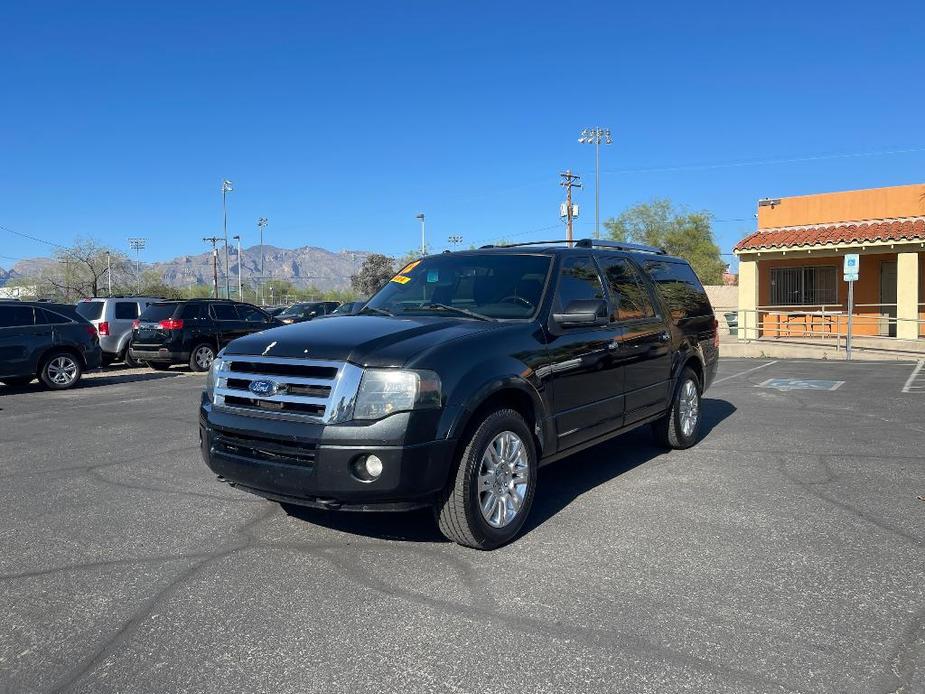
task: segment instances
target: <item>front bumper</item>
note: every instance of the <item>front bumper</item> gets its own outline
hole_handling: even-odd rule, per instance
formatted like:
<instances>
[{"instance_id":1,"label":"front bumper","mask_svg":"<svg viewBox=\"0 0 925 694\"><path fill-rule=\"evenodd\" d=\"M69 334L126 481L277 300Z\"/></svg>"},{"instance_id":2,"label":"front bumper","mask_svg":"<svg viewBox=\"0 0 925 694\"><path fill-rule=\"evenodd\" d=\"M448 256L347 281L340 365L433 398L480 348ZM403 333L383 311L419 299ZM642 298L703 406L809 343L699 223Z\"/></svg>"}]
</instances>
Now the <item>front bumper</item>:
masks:
<instances>
[{"instance_id":1,"label":"front bumper","mask_svg":"<svg viewBox=\"0 0 925 694\"><path fill-rule=\"evenodd\" d=\"M346 510L403 510L429 505L447 481L455 450L455 440L428 441L409 445L401 440L408 427L408 414L396 415L369 425L324 425L247 417L212 408L210 403L204 402L200 409L200 444L202 457L210 469L230 484L266 498L299 505ZM366 483L353 476L351 469L354 460L373 453L383 461L383 473L375 480Z\"/></svg>"}]
</instances>

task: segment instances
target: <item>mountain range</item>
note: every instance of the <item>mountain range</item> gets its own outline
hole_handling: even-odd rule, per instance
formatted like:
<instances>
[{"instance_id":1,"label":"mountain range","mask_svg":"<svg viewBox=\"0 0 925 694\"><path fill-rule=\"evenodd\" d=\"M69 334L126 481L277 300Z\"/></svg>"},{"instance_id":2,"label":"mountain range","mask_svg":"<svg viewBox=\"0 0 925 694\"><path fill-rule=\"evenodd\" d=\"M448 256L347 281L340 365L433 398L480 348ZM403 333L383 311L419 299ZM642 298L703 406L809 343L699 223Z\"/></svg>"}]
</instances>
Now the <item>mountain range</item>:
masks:
<instances>
[{"instance_id":1,"label":"mountain range","mask_svg":"<svg viewBox=\"0 0 925 694\"><path fill-rule=\"evenodd\" d=\"M350 287L350 277L358 271L369 252L346 250L338 252L311 246L289 249L264 244L264 273L267 279L289 280L300 288L313 286L321 290L346 289ZM183 255L164 262L141 263L142 270L156 270L167 284L178 287L201 284L211 284L213 280L212 251L194 255ZM36 276L45 267L55 262L52 258L40 257L20 260L7 270L0 268L0 287L11 278ZM260 245L241 249L243 282L252 284L260 275ZM230 280L233 285L237 282L238 262L236 247L229 247ZM224 249L218 248L219 282L224 283Z\"/></svg>"}]
</instances>

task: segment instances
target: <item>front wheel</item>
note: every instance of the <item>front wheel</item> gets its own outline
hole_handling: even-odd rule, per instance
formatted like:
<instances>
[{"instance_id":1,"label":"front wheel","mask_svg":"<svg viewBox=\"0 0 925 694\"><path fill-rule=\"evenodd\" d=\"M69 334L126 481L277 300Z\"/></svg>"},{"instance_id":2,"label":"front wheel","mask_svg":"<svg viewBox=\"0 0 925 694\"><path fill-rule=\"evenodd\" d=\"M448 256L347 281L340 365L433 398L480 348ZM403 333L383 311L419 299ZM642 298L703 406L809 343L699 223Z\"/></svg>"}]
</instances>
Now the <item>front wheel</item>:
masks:
<instances>
[{"instance_id":1,"label":"front wheel","mask_svg":"<svg viewBox=\"0 0 925 694\"><path fill-rule=\"evenodd\" d=\"M45 386L54 390L63 390L75 386L80 380L82 373L82 369L79 359L69 352L55 352L44 363L40 373L40 379Z\"/></svg>"},{"instance_id":2,"label":"front wheel","mask_svg":"<svg viewBox=\"0 0 925 694\"><path fill-rule=\"evenodd\" d=\"M536 485L537 467L536 451L530 431L522 416L513 409L501 409L486 416L472 433L457 463L455 474L437 501L434 511L441 532L449 539L462 545L484 550L495 548L512 540L520 532L531 508Z\"/></svg>"},{"instance_id":3,"label":"front wheel","mask_svg":"<svg viewBox=\"0 0 925 694\"><path fill-rule=\"evenodd\" d=\"M666 447L676 449L685 449L694 445L699 438L701 419L701 393L699 379L691 369L685 368L682 373L669 410L666 415L652 424L653 433L658 443Z\"/></svg>"}]
</instances>

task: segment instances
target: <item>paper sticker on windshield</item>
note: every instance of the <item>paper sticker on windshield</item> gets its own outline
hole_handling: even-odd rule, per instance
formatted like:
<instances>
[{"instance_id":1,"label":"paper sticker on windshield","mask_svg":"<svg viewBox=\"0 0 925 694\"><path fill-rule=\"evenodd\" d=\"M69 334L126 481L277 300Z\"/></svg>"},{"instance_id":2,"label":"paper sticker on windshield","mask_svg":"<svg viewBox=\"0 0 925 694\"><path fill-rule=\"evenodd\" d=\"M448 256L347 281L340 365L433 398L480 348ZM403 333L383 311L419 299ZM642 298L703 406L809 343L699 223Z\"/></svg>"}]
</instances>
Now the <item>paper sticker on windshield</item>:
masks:
<instances>
[{"instance_id":1,"label":"paper sticker on windshield","mask_svg":"<svg viewBox=\"0 0 925 694\"><path fill-rule=\"evenodd\" d=\"M439 281L439 270L434 269L427 271L427 283L435 283Z\"/></svg>"},{"instance_id":2,"label":"paper sticker on windshield","mask_svg":"<svg viewBox=\"0 0 925 694\"><path fill-rule=\"evenodd\" d=\"M390 280L400 284L404 284L408 283L412 278L400 275L397 275Z\"/></svg>"},{"instance_id":3,"label":"paper sticker on windshield","mask_svg":"<svg viewBox=\"0 0 925 694\"><path fill-rule=\"evenodd\" d=\"M405 275L419 265L421 261L417 260L410 263L403 268L399 271L398 275Z\"/></svg>"}]
</instances>

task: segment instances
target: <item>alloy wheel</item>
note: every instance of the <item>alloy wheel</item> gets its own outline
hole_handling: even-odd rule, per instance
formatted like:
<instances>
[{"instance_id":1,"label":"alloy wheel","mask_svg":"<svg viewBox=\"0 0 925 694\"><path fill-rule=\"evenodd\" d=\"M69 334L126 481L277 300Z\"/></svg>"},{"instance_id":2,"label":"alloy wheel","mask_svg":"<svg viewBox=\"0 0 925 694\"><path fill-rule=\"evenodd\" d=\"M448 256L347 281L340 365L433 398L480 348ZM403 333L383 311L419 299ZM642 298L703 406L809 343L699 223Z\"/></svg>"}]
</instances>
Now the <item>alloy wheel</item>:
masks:
<instances>
[{"instance_id":1,"label":"alloy wheel","mask_svg":"<svg viewBox=\"0 0 925 694\"><path fill-rule=\"evenodd\" d=\"M521 510L527 490L529 475L529 461L525 445L518 435L510 431L503 431L494 437L487 447L481 459L477 480L477 488L478 500L482 515L486 522L494 528L502 528L511 523Z\"/></svg>"},{"instance_id":2,"label":"alloy wheel","mask_svg":"<svg viewBox=\"0 0 925 694\"><path fill-rule=\"evenodd\" d=\"M203 370L207 370L211 365L214 360L214 352L211 347L210 347L204 345L197 348L194 355L195 363Z\"/></svg>"},{"instance_id":3,"label":"alloy wheel","mask_svg":"<svg viewBox=\"0 0 925 694\"><path fill-rule=\"evenodd\" d=\"M51 360L46 367L48 378L55 384L61 386L67 386L74 382L77 377L79 368L74 359L68 356L60 355Z\"/></svg>"},{"instance_id":4,"label":"alloy wheel","mask_svg":"<svg viewBox=\"0 0 925 694\"><path fill-rule=\"evenodd\" d=\"M696 427L699 416L699 402L696 384L692 380L688 380L683 384L679 398L679 416L682 433L685 438L690 437L693 433Z\"/></svg>"}]
</instances>

